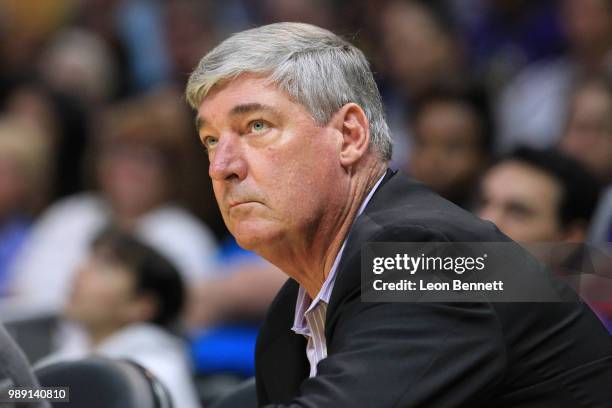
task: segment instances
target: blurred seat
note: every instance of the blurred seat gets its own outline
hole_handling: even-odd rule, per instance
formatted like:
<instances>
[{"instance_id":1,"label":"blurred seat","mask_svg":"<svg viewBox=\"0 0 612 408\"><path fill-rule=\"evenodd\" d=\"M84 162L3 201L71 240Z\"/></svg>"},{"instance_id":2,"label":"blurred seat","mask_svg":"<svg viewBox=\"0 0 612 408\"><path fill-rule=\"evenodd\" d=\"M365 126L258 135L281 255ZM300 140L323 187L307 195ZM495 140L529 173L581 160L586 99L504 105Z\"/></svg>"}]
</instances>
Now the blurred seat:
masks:
<instances>
[{"instance_id":1,"label":"blurred seat","mask_svg":"<svg viewBox=\"0 0 612 408\"><path fill-rule=\"evenodd\" d=\"M29 362L23 352L10 335L2 323L0 324L0 394L6 397L8 389L15 387L37 388L39 383L30 366ZM24 408L49 408L49 404L45 401L36 401L29 403L19 403ZM1 404L1 406L13 407L15 404Z\"/></svg>"},{"instance_id":2,"label":"blurred seat","mask_svg":"<svg viewBox=\"0 0 612 408\"><path fill-rule=\"evenodd\" d=\"M133 362L124 360L116 360L100 357L91 357L75 361L55 363L38 369L35 373L43 387L69 387L69 402L59 402L52 406L67 408L173 408L167 389L150 372Z\"/></svg>"},{"instance_id":3,"label":"blurred seat","mask_svg":"<svg viewBox=\"0 0 612 408\"><path fill-rule=\"evenodd\" d=\"M58 318L56 314L48 310L44 311L40 310L27 310L21 307L18 314L4 303L0 302L0 321L14 340L25 354L30 362L34 362L38 361L52 352L54 347L55 336L58 326Z\"/></svg>"},{"instance_id":4,"label":"blurred seat","mask_svg":"<svg viewBox=\"0 0 612 408\"><path fill-rule=\"evenodd\" d=\"M257 399L255 383L255 377L245 381L236 388L215 402L210 408L257 408Z\"/></svg>"}]
</instances>

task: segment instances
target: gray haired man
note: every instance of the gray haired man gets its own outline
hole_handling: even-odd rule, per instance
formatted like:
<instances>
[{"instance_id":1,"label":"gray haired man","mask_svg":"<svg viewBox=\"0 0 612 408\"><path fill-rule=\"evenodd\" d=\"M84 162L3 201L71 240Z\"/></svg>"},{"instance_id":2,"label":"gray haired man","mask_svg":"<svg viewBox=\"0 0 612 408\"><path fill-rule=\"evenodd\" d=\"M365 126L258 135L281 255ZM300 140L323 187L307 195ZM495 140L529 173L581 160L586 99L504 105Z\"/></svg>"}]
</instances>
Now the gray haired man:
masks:
<instances>
[{"instance_id":1,"label":"gray haired man","mask_svg":"<svg viewBox=\"0 0 612 408\"><path fill-rule=\"evenodd\" d=\"M277 266L290 277L272 305L259 336L256 354L256 377L259 405L271 407L291 407L528 406L572 407L592 403L609 404L601 384L612 383L612 341L590 310L579 302L555 303L536 306L528 303L362 303L360 297L360 250L365 242L450 242L510 241L490 223L484 222L437 196L427 188L387 168L392 149L381 100L366 59L358 49L327 30L306 24L278 23L237 33L206 54L190 77L186 92L189 103L197 110L197 130L210 158L209 172L224 221L241 246L253 250Z\"/></svg>"}]
</instances>

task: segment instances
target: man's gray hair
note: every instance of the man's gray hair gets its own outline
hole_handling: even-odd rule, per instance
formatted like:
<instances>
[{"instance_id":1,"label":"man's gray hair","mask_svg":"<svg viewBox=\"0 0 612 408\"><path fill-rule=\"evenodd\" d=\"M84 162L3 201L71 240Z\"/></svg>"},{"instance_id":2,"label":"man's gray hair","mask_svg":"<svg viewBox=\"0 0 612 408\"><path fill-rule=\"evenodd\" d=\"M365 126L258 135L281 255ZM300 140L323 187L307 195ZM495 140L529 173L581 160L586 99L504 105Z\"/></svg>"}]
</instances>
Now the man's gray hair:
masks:
<instances>
[{"instance_id":1,"label":"man's gray hair","mask_svg":"<svg viewBox=\"0 0 612 408\"><path fill-rule=\"evenodd\" d=\"M392 153L392 141L386 121L381 97L366 59L360 50L330 31L312 25L300 23L276 23L239 32L224 41L203 57L189 79L186 90L186 98L192 108L197 109L213 86L230 80L244 73L253 73L268 76L270 81L289 94L291 98L305 107L320 125L327 124L335 113L344 105L351 102L358 104L364 111L369 122L371 138L370 145L375 147L382 160L389 161Z\"/></svg>"}]
</instances>

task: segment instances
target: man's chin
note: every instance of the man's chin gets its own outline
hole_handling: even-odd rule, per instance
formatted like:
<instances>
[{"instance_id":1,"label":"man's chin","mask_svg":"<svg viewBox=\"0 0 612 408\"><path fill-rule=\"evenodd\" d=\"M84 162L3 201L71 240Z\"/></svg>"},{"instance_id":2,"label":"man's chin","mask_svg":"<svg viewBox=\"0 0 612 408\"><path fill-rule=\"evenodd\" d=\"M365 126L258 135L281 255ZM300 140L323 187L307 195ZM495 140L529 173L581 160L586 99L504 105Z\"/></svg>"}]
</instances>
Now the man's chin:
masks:
<instances>
[{"instance_id":1,"label":"man's chin","mask_svg":"<svg viewBox=\"0 0 612 408\"><path fill-rule=\"evenodd\" d=\"M259 249L266 245L268 241L260 237L249 235L248 236L242 235L235 235L236 241L240 247L246 250L254 252L259 253Z\"/></svg>"},{"instance_id":2,"label":"man's chin","mask_svg":"<svg viewBox=\"0 0 612 408\"><path fill-rule=\"evenodd\" d=\"M259 254L263 248L269 247L272 243L278 239L280 234L276 229L261 227L262 226L243 223L243 224L232 230L231 232L239 246L242 248Z\"/></svg>"}]
</instances>

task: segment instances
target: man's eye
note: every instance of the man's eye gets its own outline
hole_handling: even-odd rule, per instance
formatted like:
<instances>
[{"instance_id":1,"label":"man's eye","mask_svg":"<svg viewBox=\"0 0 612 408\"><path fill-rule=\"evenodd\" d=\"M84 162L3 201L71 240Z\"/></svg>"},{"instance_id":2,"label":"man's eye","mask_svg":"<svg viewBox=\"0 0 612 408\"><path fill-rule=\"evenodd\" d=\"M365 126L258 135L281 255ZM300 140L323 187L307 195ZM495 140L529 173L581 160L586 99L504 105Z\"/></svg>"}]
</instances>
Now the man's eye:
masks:
<instances>
[{"instance_id":1,"label":"man's eye","mask_svg":"<svg viewBox=\"0 0 612 408\"><path fill-rule=\"evenodd\" d=\"M250 127L251 131L258 133L267 130L268 127L265 121L261 120L256 120L252 122L251 121Z\"/></svg>"},{"instance_id":2,"label":"man's eye","mask_svg":"<svg viewBox=\"0 0 612 408\"><path fill-rule=\"evenodd\" d=\"M208 136L203 139L203 144L206 149L210 149L214 147L218 142L218 138L212 136Z\"/></svg>"},{"instance_id":3,"label":"man's eye","mask_svg":"<svg viewBox=\"0 0 612 408\"><path fill-rule=\"evenodd\" d=\"M530 209L523 206L514 205L510 205L507 210L509 214L510 214L514 217L520 219L525 219L531 216L534 213Z\"/></svg>"}]
</instances>

